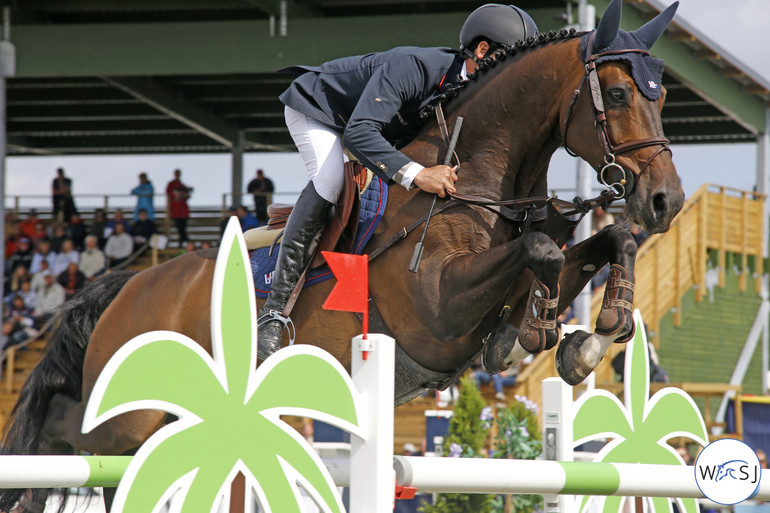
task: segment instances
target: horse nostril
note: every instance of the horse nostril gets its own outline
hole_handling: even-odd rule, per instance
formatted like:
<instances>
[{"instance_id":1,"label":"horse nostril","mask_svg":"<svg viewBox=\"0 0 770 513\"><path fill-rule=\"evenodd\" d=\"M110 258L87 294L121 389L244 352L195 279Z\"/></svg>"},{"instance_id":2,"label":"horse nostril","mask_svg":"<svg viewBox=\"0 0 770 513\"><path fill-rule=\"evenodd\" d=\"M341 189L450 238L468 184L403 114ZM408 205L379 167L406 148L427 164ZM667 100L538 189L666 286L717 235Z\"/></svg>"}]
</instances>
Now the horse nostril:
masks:
<instances>
[{"instance_id":1,"label":"horse nostril","mask_svg":"<svg viewBox=\"0 0 770 513\"><path fill-rule=\"evenodd\" d=\"M652 199L652 205L655 218L659 219L665 216L668 210L668 203L667 198L665 193L660 192L655 194Z\"/></svg>"}]
</instances>

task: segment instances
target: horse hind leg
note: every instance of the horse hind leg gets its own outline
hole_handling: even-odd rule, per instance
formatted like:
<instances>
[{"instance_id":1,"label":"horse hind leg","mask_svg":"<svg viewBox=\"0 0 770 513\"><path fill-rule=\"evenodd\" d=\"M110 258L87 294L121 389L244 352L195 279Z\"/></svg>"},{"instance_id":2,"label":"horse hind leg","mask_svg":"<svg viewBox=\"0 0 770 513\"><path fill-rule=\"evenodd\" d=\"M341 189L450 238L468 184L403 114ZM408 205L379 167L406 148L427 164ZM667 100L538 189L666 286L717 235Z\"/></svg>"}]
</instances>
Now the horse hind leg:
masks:
<instances>
[{"instance_id":1,"label":"horse hind leg","mask_svg":"<svg viewBox=\"0 0 770 513\"><path fill-rule=\"evenodd\" d=\"M564 256L554 242L547 236L541 233L532 233L522 236L520 242L525 249L522 255L524 263L534 276L524 308L523 318L518 328L506 322L501 322L492 334L487 338L482 356L484 365L491 373L498 373L532 354L536 354L553 347L559 342L559 332L556 320L559 302L559 278L564 262ZM523 297L514 284L508 298Z\"/></svg>"}]
</instances>

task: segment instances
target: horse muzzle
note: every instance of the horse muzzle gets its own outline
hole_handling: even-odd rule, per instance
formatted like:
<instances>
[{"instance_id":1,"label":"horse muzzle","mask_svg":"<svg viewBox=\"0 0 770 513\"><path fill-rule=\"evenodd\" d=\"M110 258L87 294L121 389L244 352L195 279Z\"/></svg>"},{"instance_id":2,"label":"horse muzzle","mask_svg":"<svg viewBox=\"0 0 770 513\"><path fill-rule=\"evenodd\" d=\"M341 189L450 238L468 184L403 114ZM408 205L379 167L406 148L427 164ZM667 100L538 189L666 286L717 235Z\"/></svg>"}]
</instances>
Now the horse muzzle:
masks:
<instances>
[{"instance_id":1,"label":"horse muzzle","mask_svg":"<svg viewBox=\"0 0 770 513\"><path fill-rule=\"evenodd\" d=\"M684 192L678 183L673 187L661 186L649 193L642 192L638 184L632 195L627 198L625 213L628 220L640 225L645 231L651 234L667 232L670 227L672 221L682 208L684 201Z\"/></svg>"}]
</instances>

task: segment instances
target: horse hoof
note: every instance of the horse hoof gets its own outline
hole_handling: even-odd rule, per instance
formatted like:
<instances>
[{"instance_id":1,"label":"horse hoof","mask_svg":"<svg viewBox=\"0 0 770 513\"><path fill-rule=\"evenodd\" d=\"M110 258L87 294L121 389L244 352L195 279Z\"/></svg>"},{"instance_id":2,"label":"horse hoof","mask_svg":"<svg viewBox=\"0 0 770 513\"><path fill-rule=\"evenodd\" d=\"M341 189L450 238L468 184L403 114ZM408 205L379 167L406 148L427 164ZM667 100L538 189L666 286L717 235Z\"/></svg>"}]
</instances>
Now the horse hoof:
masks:
<instances>
[{"instance_id":1,"label":"horse hoof","mask_svg":"<svg viewBox=\"0 0 770 513\"><path fill-rule=\"evenodd\" d=\"M497 374L507 369L510 365L506 364L506 360L513 349L519 334L518 330L512 325L508 324L504 325L490 334L484 345L482 353L482 365L490 374Z\"/></svg>"},{"instance_id":2,"label":"horse hoof","mask_svg":"<svg viewBox=\"0 0 770 513\"><path fill-rule=\"evenodd\" d=\"M556 367L559 375L569 385L574 386L582 382L592 371L596 365L590 365L586 360L586 355L591 352L592 348L588 347L593 334L583 331L577 331L566 335L557 348L555 359ZM596 363L601 362L601 356Z\"/></svg>"}]
</instances>

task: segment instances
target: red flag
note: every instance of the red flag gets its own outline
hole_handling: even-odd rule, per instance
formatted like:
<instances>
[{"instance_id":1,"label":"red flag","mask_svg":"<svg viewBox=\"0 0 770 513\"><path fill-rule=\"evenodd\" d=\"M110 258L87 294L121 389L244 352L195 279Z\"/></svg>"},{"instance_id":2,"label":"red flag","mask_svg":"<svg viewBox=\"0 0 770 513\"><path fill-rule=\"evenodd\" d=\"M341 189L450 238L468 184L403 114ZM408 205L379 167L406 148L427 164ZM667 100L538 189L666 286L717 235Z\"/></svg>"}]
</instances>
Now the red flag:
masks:
<instances>
[{"instance_id":1,"label":"red flag","mask_svg":"<svg viewBox=\"0 0 770 513\"><path fill-rule=\"evenodd\" d=\"M323 305L324 309L358 312L363 314L363 332L365 337L368 330L368 255L355 255L323 251L323 255L338 281Z\"/></svg>"}]
</instances>

